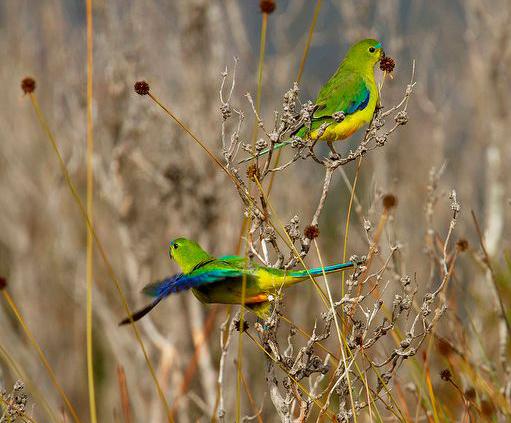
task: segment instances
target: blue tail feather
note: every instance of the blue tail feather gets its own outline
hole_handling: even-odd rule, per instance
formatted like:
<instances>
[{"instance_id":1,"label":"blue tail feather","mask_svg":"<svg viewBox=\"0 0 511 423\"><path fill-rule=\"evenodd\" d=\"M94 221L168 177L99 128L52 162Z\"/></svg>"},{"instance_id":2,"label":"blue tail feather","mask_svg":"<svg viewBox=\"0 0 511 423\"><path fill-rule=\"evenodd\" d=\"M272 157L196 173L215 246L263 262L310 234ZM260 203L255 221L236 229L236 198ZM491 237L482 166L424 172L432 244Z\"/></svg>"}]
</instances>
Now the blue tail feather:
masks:
<instances>
[{"instance_id":1,"label":"blue tail feather","mask_svg":"<svg viewBox=\"0 0 511 423\"><path fill-rule=\"evenodd\" d=\"M324 272L326 274L330 273L353 267L356 263L349 261L345 263L341 263L324 267L320 267L314 268L307 270L295 271L290 274L295 277L306 277L310 274L312 276L322 276Z\"/></svg>"}]
</instances>

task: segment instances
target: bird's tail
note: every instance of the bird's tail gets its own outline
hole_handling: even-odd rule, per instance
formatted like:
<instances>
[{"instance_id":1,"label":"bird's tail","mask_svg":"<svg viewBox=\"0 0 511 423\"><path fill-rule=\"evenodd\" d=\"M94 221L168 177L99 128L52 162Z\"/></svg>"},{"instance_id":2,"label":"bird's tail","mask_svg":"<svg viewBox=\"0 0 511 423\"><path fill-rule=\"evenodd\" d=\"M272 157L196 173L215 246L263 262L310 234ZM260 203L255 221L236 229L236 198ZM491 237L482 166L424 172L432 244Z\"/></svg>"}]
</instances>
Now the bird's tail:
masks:
<instances>
[{"instance_id":1,"label":"bird's tail","mask_svg":"<svg viewBox=\"0 0 511 423\"><path fill-rule=\"evenodd\" d=\"M120 326L132 323L139 320L151 311L164 297L157 297L153 302L132 314L132 315L124 319L120 322L119 321L119 326Z\"/></svg>"},{"instance_id":2,"label":"bird's tail","mask_svg":"<svg viewBox=\"0 0 511 423\"><path fill-rule=\"evenodd\" d=\"M260 157L265 155L269 153L270 149L268 148L263 150L256 155L242 160L239 163L239 164L247 162L253 160L257 157ZM290 144L290 141L284 141L280 143L276 143L273 148L273 151L277 150L285 146L286 145Z\"/></svg>"},{"instance_id":3,"label":"bird's tail","mask_svg":"<svg viewBox=\"0 0 511 423\"><path fill-rule=\"evenodd\" d=\"M352 261L347 261L349 262L330 265L331 266L313 268L308 270L293 271L289 273L289 276L296 278L305 279L311 276L323 276L323 274L328 274L333 273L340 272L344 270L355 266L355 263Z\"/></svg>"}]
</instances>

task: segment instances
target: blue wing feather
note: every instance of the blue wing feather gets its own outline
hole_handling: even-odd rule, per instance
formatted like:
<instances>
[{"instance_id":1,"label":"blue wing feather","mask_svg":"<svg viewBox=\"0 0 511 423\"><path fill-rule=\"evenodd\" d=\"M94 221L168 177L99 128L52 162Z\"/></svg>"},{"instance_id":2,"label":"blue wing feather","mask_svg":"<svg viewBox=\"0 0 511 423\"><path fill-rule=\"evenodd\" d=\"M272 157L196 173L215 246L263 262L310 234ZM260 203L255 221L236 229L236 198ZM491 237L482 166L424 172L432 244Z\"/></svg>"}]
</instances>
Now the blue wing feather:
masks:
<instances>
[{"instance_id":1,"label":"blue wing feather","mask_svg":"<svg viewBox=\"0 0 511 423\"><path fill-rule=\"evenodd\" d=\"M162 298L172 294L211 283L218 282L243 275L241 271L236 269L212 269L199 272L195 272L191 274L184 274L180 273L160 281L148 284L142 291L145 294L152 297Z\"/></svg>"},{"instance_id":2,"label":"blue wing feather","mask_svg":"<svg viewBox=\"0 0 511 423\"><path fill-rule=\"evenodd\" d=\"M369 102L370 94L370 92L364 84L364 88L362 92L357 99L357 100L351 102L349 106L346 111L346 114L352 114L356 112L358 110L362 110L366 107Z\"/></svg>"}]
</instances>

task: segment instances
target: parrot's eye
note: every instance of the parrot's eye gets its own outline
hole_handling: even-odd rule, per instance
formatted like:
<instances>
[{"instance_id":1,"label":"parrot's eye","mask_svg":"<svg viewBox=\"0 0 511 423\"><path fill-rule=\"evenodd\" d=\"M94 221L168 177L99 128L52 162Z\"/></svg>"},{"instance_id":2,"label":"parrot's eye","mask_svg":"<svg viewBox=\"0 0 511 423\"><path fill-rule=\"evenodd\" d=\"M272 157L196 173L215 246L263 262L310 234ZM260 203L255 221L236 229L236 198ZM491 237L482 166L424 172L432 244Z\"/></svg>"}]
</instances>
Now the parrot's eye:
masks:
<instances>
[{"instance_id":1,"label":"parrot's eye","mask_svg":"<svg viewBox=\"0 0 511 423\"><path fill-rule=\"evenodd\" d=\"M370 47L369 50L370 53L374 53L376 49L374 47Z\"/></svg>"}]
</instances>

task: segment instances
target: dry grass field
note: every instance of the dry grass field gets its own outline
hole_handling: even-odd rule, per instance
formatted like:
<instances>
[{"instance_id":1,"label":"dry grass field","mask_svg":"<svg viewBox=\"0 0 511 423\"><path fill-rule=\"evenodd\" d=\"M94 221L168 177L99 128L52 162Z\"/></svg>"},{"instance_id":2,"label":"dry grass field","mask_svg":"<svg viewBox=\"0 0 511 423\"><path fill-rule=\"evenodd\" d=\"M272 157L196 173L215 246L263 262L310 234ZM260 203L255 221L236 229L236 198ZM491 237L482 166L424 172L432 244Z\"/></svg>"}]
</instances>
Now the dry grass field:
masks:
<instances>
[{"instance_id":1,"label":"dry grass field","mask_svg":"<svg viewBox=\"0 0 511 423\"><path fill-rule=\"evenodd\" d=\"M273 1L239 0L1 0L0 5L0 335L0 422L333 422L511 422L511 139L511 3L507 0L279 0ZM194 239L215 256L239 254L258 264L300 269L341 262L356 256L359 264L353 269L274 293L272 316L264 322L243 307L200 303L190 291L171 296L134 326L117 326L127 313L148 304L141 287L180 271L167 254L170 240L180 237ZM382 102L368 131L362 130L335 146L341 157L332 159L324 142L311 148L298 142L265 160L238 164L253 151L289 137L290 128L306 116L320 87L328 80L351 44L366 37L378 38L397 65L391 74L375 69ZM147 81L150 95L137 95L134 82Z\"/></svg>"}]
</instances>

